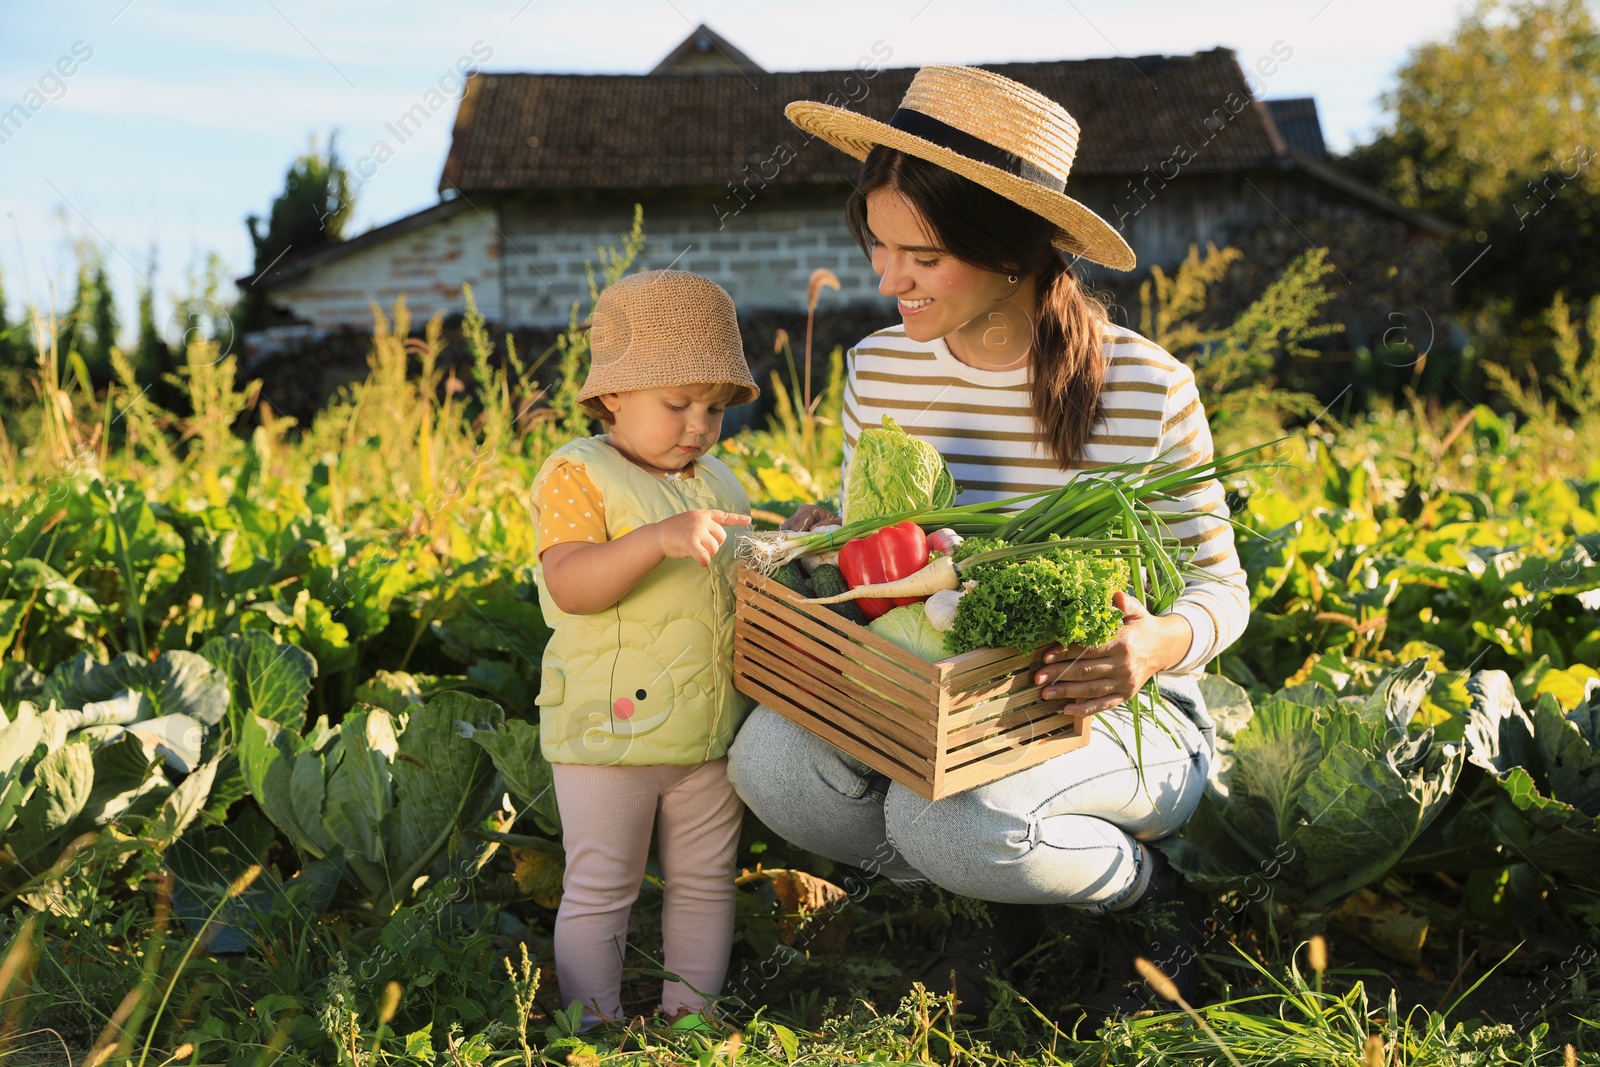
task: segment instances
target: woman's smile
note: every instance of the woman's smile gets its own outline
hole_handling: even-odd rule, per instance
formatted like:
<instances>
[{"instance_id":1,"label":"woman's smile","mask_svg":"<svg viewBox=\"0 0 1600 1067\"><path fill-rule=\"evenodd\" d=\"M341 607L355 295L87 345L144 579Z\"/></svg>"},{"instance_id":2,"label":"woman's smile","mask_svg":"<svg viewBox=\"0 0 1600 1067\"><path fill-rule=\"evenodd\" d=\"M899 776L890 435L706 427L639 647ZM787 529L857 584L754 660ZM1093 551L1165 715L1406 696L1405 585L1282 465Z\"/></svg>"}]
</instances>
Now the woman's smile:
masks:
<instances>
[{"instance_id":1,"label":"woman's smile","mask_svg":"<svg viewBox=\"0 0 1600 1067\"><path fill-rule=\"evenodd\" d=\"M932 298L911 299L900 296L898 303L901 314L907 316L918 314L934 302Z\"/></svg>"}]
</instances>

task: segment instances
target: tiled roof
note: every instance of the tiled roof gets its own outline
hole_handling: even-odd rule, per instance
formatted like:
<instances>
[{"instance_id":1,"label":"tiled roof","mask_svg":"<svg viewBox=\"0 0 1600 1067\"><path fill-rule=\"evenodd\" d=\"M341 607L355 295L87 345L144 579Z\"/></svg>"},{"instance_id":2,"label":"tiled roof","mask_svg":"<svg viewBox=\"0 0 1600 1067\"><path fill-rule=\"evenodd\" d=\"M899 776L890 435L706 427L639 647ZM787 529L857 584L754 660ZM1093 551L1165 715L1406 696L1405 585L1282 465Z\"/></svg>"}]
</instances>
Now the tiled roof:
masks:
<instances>
[{"instance_id":1,"label":"tiled roof","mask_svg":"<svg viewBox=\"0 0 1600 1067\"><path fill-rule=\"evenodd\" d=\"M857 71L764 73L729 70L725 73L661 75L476 74L471 78L458 114L440 188L476 191L717 187L755 173L781 143L797 151L776 184L843 184L854 179L859 163L820 143L801 149L804 136L782 116L789 101L860 98L857 110L885 120L891 115L915 72L910 68L882 69L869 79ZM1160 56L986 65L990 69L1039 90L1064 105L1081 125L1081 141L1073 175L1132 175L1171 156L1180 143L1198 151L1186 170L1216 172L1280 164L1286 151L1265 107L1254 101L1233 114L1251 94L1232 50L1220 48L1187 56Z\"/></svg>"},{"instance_id":2,"label":"tiled roof","mask_svg":"<svg viewBox=\"0 0 1600 1067\"><path fill-rule=\"evenodd\" d=\"M1315 157L1325 157L1327 153L1315 100L1311 97L1265 100L1276 126L1287 145L1291 148Z\"/></svg>"}]
</instances>

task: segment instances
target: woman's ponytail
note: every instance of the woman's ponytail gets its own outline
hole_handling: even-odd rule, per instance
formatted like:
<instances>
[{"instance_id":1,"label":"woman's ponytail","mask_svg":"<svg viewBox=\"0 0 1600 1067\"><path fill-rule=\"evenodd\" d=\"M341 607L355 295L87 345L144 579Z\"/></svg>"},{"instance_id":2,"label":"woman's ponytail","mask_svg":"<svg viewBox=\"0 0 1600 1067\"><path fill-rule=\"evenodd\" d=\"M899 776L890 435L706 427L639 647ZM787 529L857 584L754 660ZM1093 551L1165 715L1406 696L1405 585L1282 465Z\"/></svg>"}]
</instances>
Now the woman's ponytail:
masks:
<instances>
[{"instance_id":1,"label":"woman's ponytail","mask_svg":"<svg viewBox=\"0 0 1600 1067\"><path fill-rule=\"evenodd\" d=\"M1102 410L1101 392L1106 370L1102 341L1109 316L1099 296L1084 289L1059 252L1051 251L1044 267L1036 274L1037 314L1032 347L1030 393L1032 411L1059 467L1066 470L1080 459L1094 426L1100 421Z\"/></svg>"}]
</instances>

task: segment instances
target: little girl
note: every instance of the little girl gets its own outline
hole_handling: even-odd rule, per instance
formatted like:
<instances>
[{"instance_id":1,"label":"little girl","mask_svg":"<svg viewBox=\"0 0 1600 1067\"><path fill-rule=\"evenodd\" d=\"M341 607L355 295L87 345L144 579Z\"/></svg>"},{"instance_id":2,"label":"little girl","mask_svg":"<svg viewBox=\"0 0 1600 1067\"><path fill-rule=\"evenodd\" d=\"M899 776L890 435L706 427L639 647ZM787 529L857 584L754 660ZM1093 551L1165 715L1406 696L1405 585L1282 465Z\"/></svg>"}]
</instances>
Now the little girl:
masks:
<instances>
[{"instance_id":1,"label":"little girl","mask_svg":"<svg viewBox=\"0 0 1600 1067\"><path fill-rule=\"evenodd\" d=\"M665 982L660 1009L673 1021L702 1010L723 985L732 944L737 844L744 810L727 777L725 753L749 704L732 686L733 601L731 528L748 527L749 499L728 467L705 454L718 440L725 407L749 402L759 394L745 360L733 303L718 285L692 273L668 270L631 275L606 289L596 304L590 336L592 367L578 399L584 409L608 424L609 433L571 442L553 453L538 473L531 495L539 532L536 577L543 615L554 631L544 653L540 695L542 748L552 767L568 865L554 933L557 974L564 1002L582 1002L585 1025L621 1017L621 975L630 910L641 888L654 827L664 879L664 967L680 980Z\"/></svg>"}]
</instances>

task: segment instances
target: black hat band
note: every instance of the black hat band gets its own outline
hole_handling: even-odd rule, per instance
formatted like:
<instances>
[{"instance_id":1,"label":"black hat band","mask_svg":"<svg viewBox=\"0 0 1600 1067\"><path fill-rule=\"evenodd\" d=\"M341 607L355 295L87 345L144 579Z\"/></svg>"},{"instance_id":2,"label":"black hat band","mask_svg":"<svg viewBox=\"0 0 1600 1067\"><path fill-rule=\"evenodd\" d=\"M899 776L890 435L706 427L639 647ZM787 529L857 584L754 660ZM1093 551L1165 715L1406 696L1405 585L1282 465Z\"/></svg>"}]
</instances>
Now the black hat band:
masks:
<instances>
[{"instance_id":1,"label":"black hat band","mask_svg":"<svg viewBox=\"0 0 1600 1067\"><path fill-rule=\"evenodd\" d=\"M894 114L889 123L891 127L957 153L971 160L997 168L1057 193L1065 193L1067 179L1015 154L921 112L901 107Z\"/></svg>"}]
</instances>

